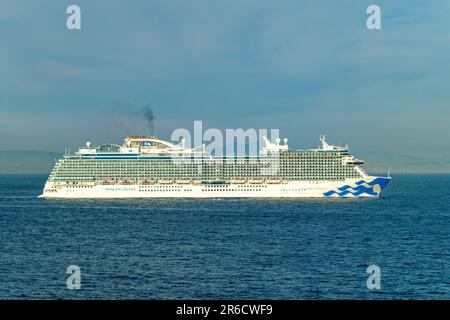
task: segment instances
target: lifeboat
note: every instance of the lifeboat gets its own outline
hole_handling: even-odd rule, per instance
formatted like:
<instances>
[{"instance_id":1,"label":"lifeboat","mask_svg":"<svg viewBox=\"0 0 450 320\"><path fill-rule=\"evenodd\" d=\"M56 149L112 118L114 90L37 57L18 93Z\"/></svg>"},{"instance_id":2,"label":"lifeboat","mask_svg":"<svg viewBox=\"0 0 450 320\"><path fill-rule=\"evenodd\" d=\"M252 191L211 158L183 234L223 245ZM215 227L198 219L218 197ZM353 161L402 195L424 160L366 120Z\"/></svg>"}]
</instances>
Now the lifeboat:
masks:
<instances>
[{"instance_id":1,"label":"lifeboat","mask_svg":"<svg viewBox=\"0 0 450 320\"><path fill-rule=\"evenodd\" d=\"M282 180L278 178L270 178L266 180L266 183L269 184L278 184L282 183Z\"/></svg>"},{"instance_id":2,"label":"lifeboat","mask_svg":"<svg viewBox=\"0 0 450 320\"><path fill-rule=\"evenodd\" d=\"M189 179L177 179L176 182L178 184L190 184L191 182L191 180Z\"/></svg>"},{"instance_id":3,"label":"lifeboat","mask_svg":"<svg viewBox=\"0 0 450 320\"><path fill-rule=\"evenodd\" d=\"M114 184L114 179L110 178L102 178L98 180L99 184Z\"/></svg>"},{"instance_id":4,"label":"lifeboat","mask_svg":"<svg viewBox=\"0 0 450 320\"><path fill-rule=\"evenodd\" d=\"M158 182L160 184L171 184L173 183L173 179L170 179L167 178L163 179L159 179Z\"/></svg>"},{"instance_id":5,"label":"lifeboat","mask_svg":"<svg viewBox=\"0 0 450 320\"><path fill-rule=\"evenodd\" d=\"M261 184L263 183L263 179L259 178L253 178L249 180L249 183L252 184Z\"/></svg>"},{"instance_id":6,"label":"lifeboat","mask_svg":"<svg viewBox=\"0 0 450 320\"><path fill-rule=\"evenodd\" d=\"M202 181L198 180L192 180L192 184L194 185L198 185L202 184Z\"/></svg>"},{"instance_id":7,"label":"lifeboat","mask_svg":"<svg viewBox=\"0 0 450 320\"><path fill-rule=\"evenodd\" d=\"M230 183L235 184L244 184L246 183L246 179L242 178L237 178L230 180Z\"/></svg>"},{"instance_id":8,"label":"lifeboat","mask_svg":"<svg viewBox=\"0 0 450 320\"><path fill-rule=\"evenodd\" d=\"M155 184L155 181L156 180L143 178L139 180L139 183L143 185L151 185Z\"/></svg>"},{"instance_id":9,"label":"lifeboat","mask_svg":"<svg viewBox=\"0 0 450 320\"><path fill-rule=\"evenodd\" d=\"M208 180L202 181L202 184L213 185L224 185L228 184L227 181L223 180L216 179L214 180Z\"/></svg>"},{"instance_id":10,"label":"lifeboat","mask_svg":"<svg viewBox=\"0 0 450 320\"><path fill-rule=\"evenodd\" d=\"M128 178L123 178L125 179L119 179L118 183L120 184L127 185L133 184L134 182L133 180Z\"/></svg>"}]
</instances>

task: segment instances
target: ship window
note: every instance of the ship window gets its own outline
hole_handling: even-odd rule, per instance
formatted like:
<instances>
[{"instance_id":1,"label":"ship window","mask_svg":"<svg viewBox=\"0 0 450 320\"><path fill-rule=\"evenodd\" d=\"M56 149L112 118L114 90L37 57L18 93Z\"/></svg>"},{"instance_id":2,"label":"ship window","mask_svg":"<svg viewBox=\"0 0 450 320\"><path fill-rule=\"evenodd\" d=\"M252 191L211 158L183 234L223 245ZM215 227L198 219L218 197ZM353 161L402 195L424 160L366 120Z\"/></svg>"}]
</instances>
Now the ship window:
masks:
<instances>
[{"instance_id":1,"label":"ship window","mask_svg":"<svg viewBox=\"0 0 450 320\"><path fill-rule=\"evenodd\" d=\"M118 152L120 148L120 146L112 144L104 144L106 145L101 145L98 147L96 149L97 152Z\"/></svg>"}]
</instances>

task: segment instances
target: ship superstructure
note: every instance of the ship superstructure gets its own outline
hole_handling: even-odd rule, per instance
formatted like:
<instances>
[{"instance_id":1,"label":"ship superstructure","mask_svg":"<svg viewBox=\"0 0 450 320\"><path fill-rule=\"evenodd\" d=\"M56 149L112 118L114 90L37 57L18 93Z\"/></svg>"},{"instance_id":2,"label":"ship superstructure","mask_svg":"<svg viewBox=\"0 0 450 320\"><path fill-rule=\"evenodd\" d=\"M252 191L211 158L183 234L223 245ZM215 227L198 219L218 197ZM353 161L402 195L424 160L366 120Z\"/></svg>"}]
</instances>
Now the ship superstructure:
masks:
<instances>
[{"instance_id":1,"label":"ship superstructure","mask_svg":"<svg viewBox=\"0 0 450 320\"><path fill-rule=\"evenodd\" d=\"M178 145L150 136L127 136L122 145L106 144L94 148L90 142L73 154L66 154L55 165L46 182L42 196L48 198L113 198L158 197L269 197L279 198L290 197L378 197L383 189L390 181L390 177L376 177L368 175L362 168L363 161L356 158L350 154L348 148L328 144L324 136L320 136L320 145L317 149L299 150L289 150L287 139L272 142L264 137L265 145L258 155L238 155L212 156L207 154L203 145L192 148L185 147L184 139Z\"/></svg>"}]
</instances>

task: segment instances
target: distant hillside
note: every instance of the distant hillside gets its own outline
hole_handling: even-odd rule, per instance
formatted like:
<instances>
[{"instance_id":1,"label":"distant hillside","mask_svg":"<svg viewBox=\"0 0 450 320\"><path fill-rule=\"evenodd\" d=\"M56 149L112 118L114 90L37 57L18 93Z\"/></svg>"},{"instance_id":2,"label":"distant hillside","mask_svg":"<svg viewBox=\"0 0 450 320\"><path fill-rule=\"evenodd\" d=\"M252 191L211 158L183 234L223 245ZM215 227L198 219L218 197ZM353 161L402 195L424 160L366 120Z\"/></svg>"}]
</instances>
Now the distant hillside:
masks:
<instances>
[{"instance_id":1,"label":"distant hillside","mask_svg":"<svg viewBox=\"0 0 450 320\"><path fill-rule=\"evenodd\" d=\"M30 150L32 151L18 150L11 150L7 151L0 151L0 174L10 173L14 174L21 173L49 173L54 165L55 159L62 158L62 153Z\"/></svg>"},{"instance_id":2,"label":"distant hillside","mask_svg":"<svg viewBox=\"0 0 450 320\"><path fill-rule=\"evenodd\" d=\"M366 152L358 152L357 157L363 159L365 163L364 167L370 172L385 172L389 169L392 172L442 172L446 171L450 172L450 159L432 159L424 157L407 155L381 151L370 151Z\"/></svg>"}]
</instances>

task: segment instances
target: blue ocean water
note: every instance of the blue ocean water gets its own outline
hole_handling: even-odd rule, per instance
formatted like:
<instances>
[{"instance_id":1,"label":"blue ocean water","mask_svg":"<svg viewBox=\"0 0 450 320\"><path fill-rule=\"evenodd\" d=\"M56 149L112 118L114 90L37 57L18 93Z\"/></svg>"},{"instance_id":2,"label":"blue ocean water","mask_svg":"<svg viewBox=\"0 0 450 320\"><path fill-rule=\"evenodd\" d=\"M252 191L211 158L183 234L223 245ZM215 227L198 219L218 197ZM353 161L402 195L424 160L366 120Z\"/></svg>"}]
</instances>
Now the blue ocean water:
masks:
<instances>
[{"instance_id":1,"label":"blue ocean water","mask_svg":"<svg viewBox=\"0 0 450 320\"><path fill-rule=\"evenodd\" d=\"M247 199L173 200L144 199L140 200L45 200L39 198L46 176L0 175L0 298L5 299L316 299L450 299L450 175L430 175L396 175L380 199L264 200ZM366 268L373 263L381 268L381 290L368 290ZM81 270L81 290L69 290L66 286L68 265L78 265Z\"/></svg>"}]
</instances>

